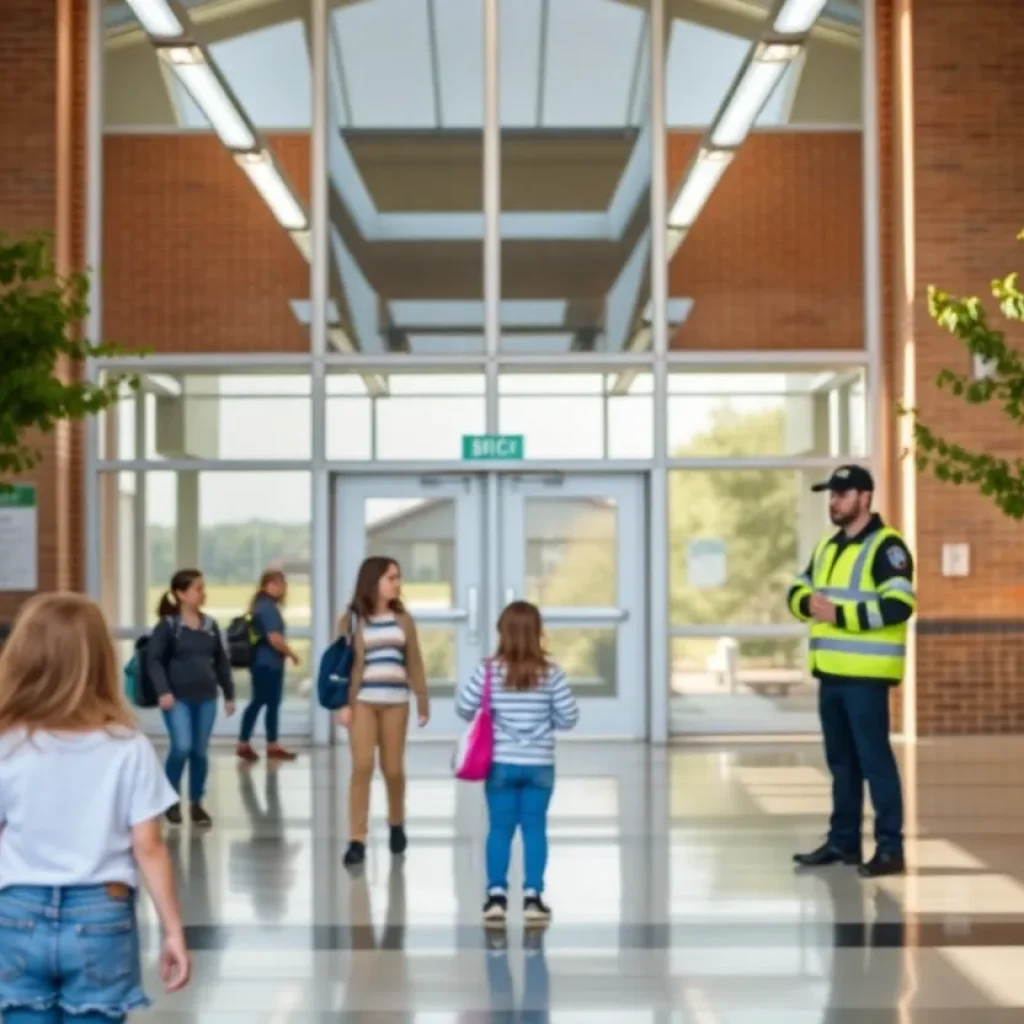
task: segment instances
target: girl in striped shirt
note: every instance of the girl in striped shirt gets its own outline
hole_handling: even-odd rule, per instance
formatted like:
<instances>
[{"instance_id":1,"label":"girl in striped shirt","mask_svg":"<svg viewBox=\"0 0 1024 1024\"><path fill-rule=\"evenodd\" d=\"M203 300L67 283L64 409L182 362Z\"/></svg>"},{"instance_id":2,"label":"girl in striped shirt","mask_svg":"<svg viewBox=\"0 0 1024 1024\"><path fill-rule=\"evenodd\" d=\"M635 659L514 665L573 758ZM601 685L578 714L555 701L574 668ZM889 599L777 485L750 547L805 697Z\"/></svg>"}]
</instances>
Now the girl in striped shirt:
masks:
<instances>
[{"instance_id":1,"label":"girl in striped shirt","mask_svg":"<svg viewBox=\"0 0 1024 1024\"><path fill-rule=\"evenodd\" d=\"M339 634L352 636L354 651L348 704L337 712L337 722L349 731L352 762L349 799L350 841L343 861L348 868L357 868L365 862L371 782L378 748L388 799L389 845L392 855L401 856L408 846L405 828L405 747L410 714L410 697L415 698L417 722L422 729L429 721L429 698L426 675L415 624L401 601L401 575L398 563L392 558L371 555L360 566L353 597L339 624Z\"/></svg>"},{"instance_id":2,"label":"girl in striped shirt","mask_svg":"<svg viewBox=\"0 0 1024 1024\"><path fill-rule=\"evenodd\" d=\"M550 910L542 898L547 857L547 813L554 786L554 731L573 729L580 713L563 671L549 659L542 645L542 620L536 605L517 600L506 607L498 620L498 650L491 662L491 699L495 737L494 763L485 787L489 819L489 831L486 844L487 894L483 917L498 924L506 920L508 905L508 872L514 833L521 829L524 852L524 919L529 923L544 923L550 918ZM471 721L481 706L489 662L484 660L457 696L457 712L463 718Z\"/></svg>"}]
</instances>

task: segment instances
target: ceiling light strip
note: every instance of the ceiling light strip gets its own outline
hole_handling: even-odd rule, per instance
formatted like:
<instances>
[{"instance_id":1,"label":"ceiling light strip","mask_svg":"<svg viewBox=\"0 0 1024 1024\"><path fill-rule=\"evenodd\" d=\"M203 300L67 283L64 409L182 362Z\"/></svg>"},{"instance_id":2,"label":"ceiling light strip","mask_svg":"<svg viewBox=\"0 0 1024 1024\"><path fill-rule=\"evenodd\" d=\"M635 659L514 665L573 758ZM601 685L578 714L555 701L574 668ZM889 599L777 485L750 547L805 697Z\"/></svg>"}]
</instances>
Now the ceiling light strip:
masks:
<instances>
[{"instance_id":1,"label":"ceiling light strip","mask_svg":"<svg viewBox=\"0 0 1024 1024\"><path fill-rule=\"evenodd\" d=\"M827 0L777 0L768 28L755 43L689 165L681 185L670 204L666 227L667 235L666 255L670 262L683 243L739 148L745 141L768 101L793 61L800 56L804 39L824 10Z\"/></svg>"},{"instance_id":2,"label":"ceiling light strip","mask_svg":"<svg viewBox=\"0 0 1024 1024\"><path fill-rule=\"evenodd\" d=\"M127 0L128 5L138 21L148 35L156 40L181 39L185 34L184 27L174 12L167 0Z\"/></svg>"}]
</instances>

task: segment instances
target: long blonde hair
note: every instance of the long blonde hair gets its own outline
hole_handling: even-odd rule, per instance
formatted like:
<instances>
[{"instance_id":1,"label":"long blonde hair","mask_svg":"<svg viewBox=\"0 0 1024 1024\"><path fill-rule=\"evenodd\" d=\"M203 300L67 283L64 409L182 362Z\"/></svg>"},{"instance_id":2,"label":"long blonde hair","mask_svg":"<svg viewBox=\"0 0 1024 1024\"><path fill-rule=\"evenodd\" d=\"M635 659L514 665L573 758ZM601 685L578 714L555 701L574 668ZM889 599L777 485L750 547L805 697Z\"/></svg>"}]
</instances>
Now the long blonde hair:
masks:
<instances>
[{"instance_id":1,"label":"long blonde hair","mask_svg":"<svg viewBox=\"0 0 1024 1024\"><path fill-rule=\"evenodd\" d=\"M542 642L543 627L539 609L531 603L521 600L510 603L503 611L498 620L499 641L496 656L506 666L505 687L513 691L528 691L539 687L549 670L550 663Z\"/></svg>"},{"instance_id":2,"label":"long blonde hair","mask_svg":"<svg viewBox=\"0 0 1024 1024\"><path fill-rule=\"evenodd\" d=\"M98 605L80 595L71 593L50 593L35 596L25 603L0 654L0 734L21 726L30 733L37 730L83 731L119 726L135 729L138 725L122 692L122 675L108 627Z\"/></svg>"}]
</instances>

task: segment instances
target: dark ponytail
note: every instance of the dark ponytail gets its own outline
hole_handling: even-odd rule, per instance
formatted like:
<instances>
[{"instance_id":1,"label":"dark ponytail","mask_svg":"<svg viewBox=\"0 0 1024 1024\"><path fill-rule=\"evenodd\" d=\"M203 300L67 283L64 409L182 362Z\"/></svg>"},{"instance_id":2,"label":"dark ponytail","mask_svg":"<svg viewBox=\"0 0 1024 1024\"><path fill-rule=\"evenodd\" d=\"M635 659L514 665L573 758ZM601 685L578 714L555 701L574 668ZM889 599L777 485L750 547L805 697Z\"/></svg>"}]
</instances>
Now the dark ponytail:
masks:
<instances>
[{"instance_id":1,"label":"dark ponytail","mask_svg":"<svg viewBox=\"0 0 1024 1024\"><path fill-rule=\"evenodd\" d=\"M172 576L169 588L161 597L157 609L157 614L160 619L177 616L180 611L180 602L177 595L189 589L197 579L201 578L202 574L198 569L180 569Z\"/></svg>"}]
</instances>

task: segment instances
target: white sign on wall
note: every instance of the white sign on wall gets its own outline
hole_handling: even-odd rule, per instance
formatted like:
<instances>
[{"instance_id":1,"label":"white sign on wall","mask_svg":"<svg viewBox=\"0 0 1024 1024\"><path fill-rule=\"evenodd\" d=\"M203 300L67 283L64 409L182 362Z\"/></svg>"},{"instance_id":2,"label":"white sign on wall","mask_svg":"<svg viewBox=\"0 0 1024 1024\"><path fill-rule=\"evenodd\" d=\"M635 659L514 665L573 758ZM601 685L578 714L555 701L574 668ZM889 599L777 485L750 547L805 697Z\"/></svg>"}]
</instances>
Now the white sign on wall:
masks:
<instances>
[{"instance_id":1,"label":"white sign on wall","mask_svg":"<svg viewBox=\"0 0 1024 1024\"><path fill-rule=\"evenodd\" d=\"M725 541L719 538L702 538L689 541L687 547L687 581L690 586L700 589L717 589L725 586L727 582L727 557Z\"/></svg>"},{"instance_id":2,"label":"white sign on wall","mask_svg":"<svg viewBox=\"0 0 1024 1024\"><path fill-rule=\"evenodd\" d=\"M0 489L0 592L30 592L38 589L37 541L37 493L35 485L20 484Z\"/></svg>"},{"instance_id":3,"label":"white sign on wall","mask_svg":"<svg viewBox=\"0 0 1024 1024\"><path fill-rule=\"evenodd\" d=\"M970 549L967 543L945 543L942 548L942 575L946 577L967 577L970 572Z\"/></svg>"}]
</instances>

